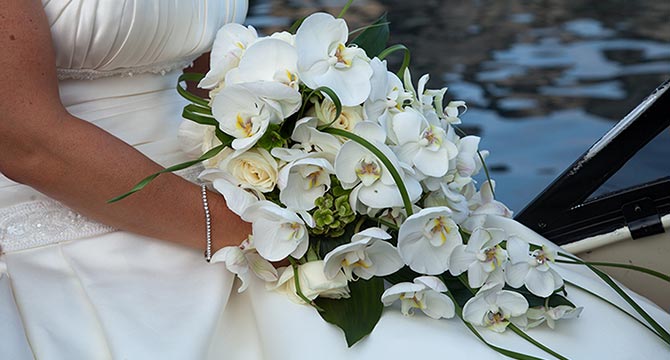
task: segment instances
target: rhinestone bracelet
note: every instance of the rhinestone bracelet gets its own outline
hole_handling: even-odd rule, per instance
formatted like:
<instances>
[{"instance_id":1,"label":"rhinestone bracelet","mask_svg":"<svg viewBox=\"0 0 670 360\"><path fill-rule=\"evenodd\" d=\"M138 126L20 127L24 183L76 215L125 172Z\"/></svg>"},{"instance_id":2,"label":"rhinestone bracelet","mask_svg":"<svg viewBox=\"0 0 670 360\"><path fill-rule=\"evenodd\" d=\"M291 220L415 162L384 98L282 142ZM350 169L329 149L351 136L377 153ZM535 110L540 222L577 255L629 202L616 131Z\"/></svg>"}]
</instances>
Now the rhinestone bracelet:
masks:
<instances>
[{"instance_id":1,"label":"rhinestone bracelet","mask_svg":"<svg viewBox=\"0 0 670 360\"><path fill-rule=\"evenodd\" d=\"M211 248L212 244L211 235L211 219L210 214L207 197L207 189L205 184L201 184L201 189L202 201L205 215L206 225L206 241L205 260L210 263L211 257Z\"/></svg>"}]
</instances>

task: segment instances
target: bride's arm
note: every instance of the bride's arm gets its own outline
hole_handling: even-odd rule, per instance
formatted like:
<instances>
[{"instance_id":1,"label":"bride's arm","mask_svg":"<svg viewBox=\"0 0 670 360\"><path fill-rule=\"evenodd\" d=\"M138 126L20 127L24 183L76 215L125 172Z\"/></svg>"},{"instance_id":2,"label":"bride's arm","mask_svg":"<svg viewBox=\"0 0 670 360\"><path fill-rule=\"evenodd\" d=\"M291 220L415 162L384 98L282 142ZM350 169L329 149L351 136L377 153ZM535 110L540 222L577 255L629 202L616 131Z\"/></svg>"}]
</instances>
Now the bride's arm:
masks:
<instances>
[{"instance_id":1,"label":"bride's arm","mask_svg":"<svg viewBox=\"0 0 670 360\"><path fill-rule=\"evenodd\" d=\"M17 0L4 3L0 10L0 127L0 172L17 182L24 183L90 217L117 228L198 248L205 248L205 220L199 187L173 174L160 176L143 190L117 203L107 205L106 200L125 192L146 175L158 171L161 167L125 143L97 127L69 114L60 102L50 30L39 0ZM212 218L214 249L239 244L250 231L250 226L228 210L222 197L209 193L209 199Z\"/></svg>"}]
</instances>

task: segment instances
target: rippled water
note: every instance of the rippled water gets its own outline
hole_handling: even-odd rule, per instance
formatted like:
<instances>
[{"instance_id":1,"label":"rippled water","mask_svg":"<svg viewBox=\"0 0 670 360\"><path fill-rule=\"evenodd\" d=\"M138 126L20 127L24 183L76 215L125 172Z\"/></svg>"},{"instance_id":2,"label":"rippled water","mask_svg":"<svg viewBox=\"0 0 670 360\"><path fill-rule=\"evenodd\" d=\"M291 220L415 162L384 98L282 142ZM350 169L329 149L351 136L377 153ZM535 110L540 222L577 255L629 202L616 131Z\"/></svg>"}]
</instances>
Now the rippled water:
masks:
<instances>
[{"instance_id":1,"label":"rippled water","mask_svg":"<svg viewBox=\"0 0 670 360\"><path fill-rule=\"evenodd\" d=\"M346 17L352 28L367 24L386 11L391 22L391 43L403 43L412 50L412 70L415 78L424 73L431 73L430 87L448 86L452 98L466 100L471 108L463 118L468 129L482 136L482 148L492 150L488 161L497 184L497 196L517 212L658 85L670 76L670 1L640 0L566 1L478 0L362 0L356 2ZM267 33L287 28L298 17L320 10L337 13L346 0L251 0L249 23ZM670 131L666 131L643 150L644 157L629 166L632 170L618 175L606 185L606 189L616 189L670 175Z\"/></svg>"}]
</instances>

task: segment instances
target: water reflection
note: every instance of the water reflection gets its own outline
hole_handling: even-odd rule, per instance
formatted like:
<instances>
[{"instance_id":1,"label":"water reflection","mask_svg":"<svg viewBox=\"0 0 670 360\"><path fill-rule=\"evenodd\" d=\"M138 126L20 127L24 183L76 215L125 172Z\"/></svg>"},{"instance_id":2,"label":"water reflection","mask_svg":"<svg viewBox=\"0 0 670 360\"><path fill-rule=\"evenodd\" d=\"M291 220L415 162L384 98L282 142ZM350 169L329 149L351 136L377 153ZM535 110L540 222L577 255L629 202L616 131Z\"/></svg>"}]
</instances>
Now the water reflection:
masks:
<instances>
[{"instance_id":1,"label":"water reflection","mask_svg":"<svg viewBox=\"0 0 670 360\"><path fill-rule=\"evenodd\" d=\"M483 136L482 147L493 150L489 161L498 184L498 196L512 208L518 211L588 147L670 75L670 1L639 0L634 2L623 0L590 2L563 0L528 1L516 0L425 0L417 1L395 0L358 0L349 12L347 18L352 28L369 23L386 11L391 22L391 43L403 43L413 51L412 57L414 77L427 72L432 75L429 87L448 86L452 97L468 101L471 107L463 121ZM286 28L296 19L312 12L322 10L337 13L346 0L251 0L250 23L267 33ZM670 134L665 133L650 146L656 159L646 159L643 166L635 166L635 179L641 181L652 180L670 173ZM612 189L627 185L608 184Z\"/></svg>"}]
</instances>

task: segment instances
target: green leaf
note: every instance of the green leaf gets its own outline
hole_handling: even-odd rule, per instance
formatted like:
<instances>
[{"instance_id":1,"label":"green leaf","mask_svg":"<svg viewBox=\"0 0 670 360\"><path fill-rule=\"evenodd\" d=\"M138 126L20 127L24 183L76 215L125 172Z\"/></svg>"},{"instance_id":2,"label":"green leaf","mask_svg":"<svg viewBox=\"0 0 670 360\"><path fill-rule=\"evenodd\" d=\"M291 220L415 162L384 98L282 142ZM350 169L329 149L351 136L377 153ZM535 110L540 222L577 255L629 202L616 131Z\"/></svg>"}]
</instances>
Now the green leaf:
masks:
<instances>
[{"instance_id":1,"label":"green leaf","mask_svg":"<svg viewBox=\"0 0 670 360\"><path fill-rule=\"evenodd\" d=\"M285 139L281 136L280 131L280 125L274 124L270 124L267 129L264 135L257 141L257 146L266 150L270 152L273 148L282 147L285 145Z\"/></svg>"},{"instance_id":2,"label":"green leaf","mask_svg":"<svg viewBox=\"0 0 670 360\"><path fill-rule=\"evenodd\" d=\"M200 81L204 76L203 74L195 73L184 73L178 78L177 87L176 87L179 94L187 100L195 104L206 107L209 107L209 102L190 92L183 87L182 87L181 83L185 81Z\"/></svg>"},{"instance_id":3,"label":"green leaf","mask_svg":"<svg viewBox=\"0 0 670 360\"><path fill-rule=\"evenodd\" d=\"M386 14L384 14L369 27L350 42L362 48L370 58L372 58L380 54L386 47L390 33Z\"/></svg>"},{"instance_id":4,"label":"green leaf","mask_svg":"<svg viewBox=\"0 0 670 360\"><path fill-rule=\"evenodd\" d=\"M341 328L344 332L347 344L350 347L367 335L370 334L380 319L383 309L383 305L380 299L384 289L383 279L379 278L373 278L369 280L360 279L357 281L349 283L351 297L347 299L336 299L316 298L315 303L323 310L319 313L324 320Z\"/></svg>"},{"instance_id":5,"label":"green leaf","mask_svg":"<svg viewBox=\"0 0 670 360\"><path fill-rule=\"evenodd\" d=\"M409 49L405 46L401 44L397 44L383 50L378 56L379 59L382 60L393 53L397 51L403 51L403 61L401 66L397 73L396 73L399 78L403 78L405 70L409 67L411 57Z\"/></svg>"},{"instance_id":6,"label":"green leaf","mask_svg":"<svg viewBox=\"0 0 670 360\"><path fill-rule=\"evenodd\" d=\"M415 272L405 265L403 268L392 274L386 276L383 278L393 284L396 284L404 282L411 282L417 277L421 276L421 274Z\"/></svg>"},{"instance_id":7,"label":"green leaf","mask_svg":"<svg viewBox=\"0 0 670 360\"><path fill-rule=\"evenodd\" d=\"M185 106L182 112L182 117L189 120L193 121L199 124L205 125L216 126L218 127L218 121L214 118L210 116L202 115L204 113L199 111L201 108L193 104Z\"/></svg>"}]
</instances>

